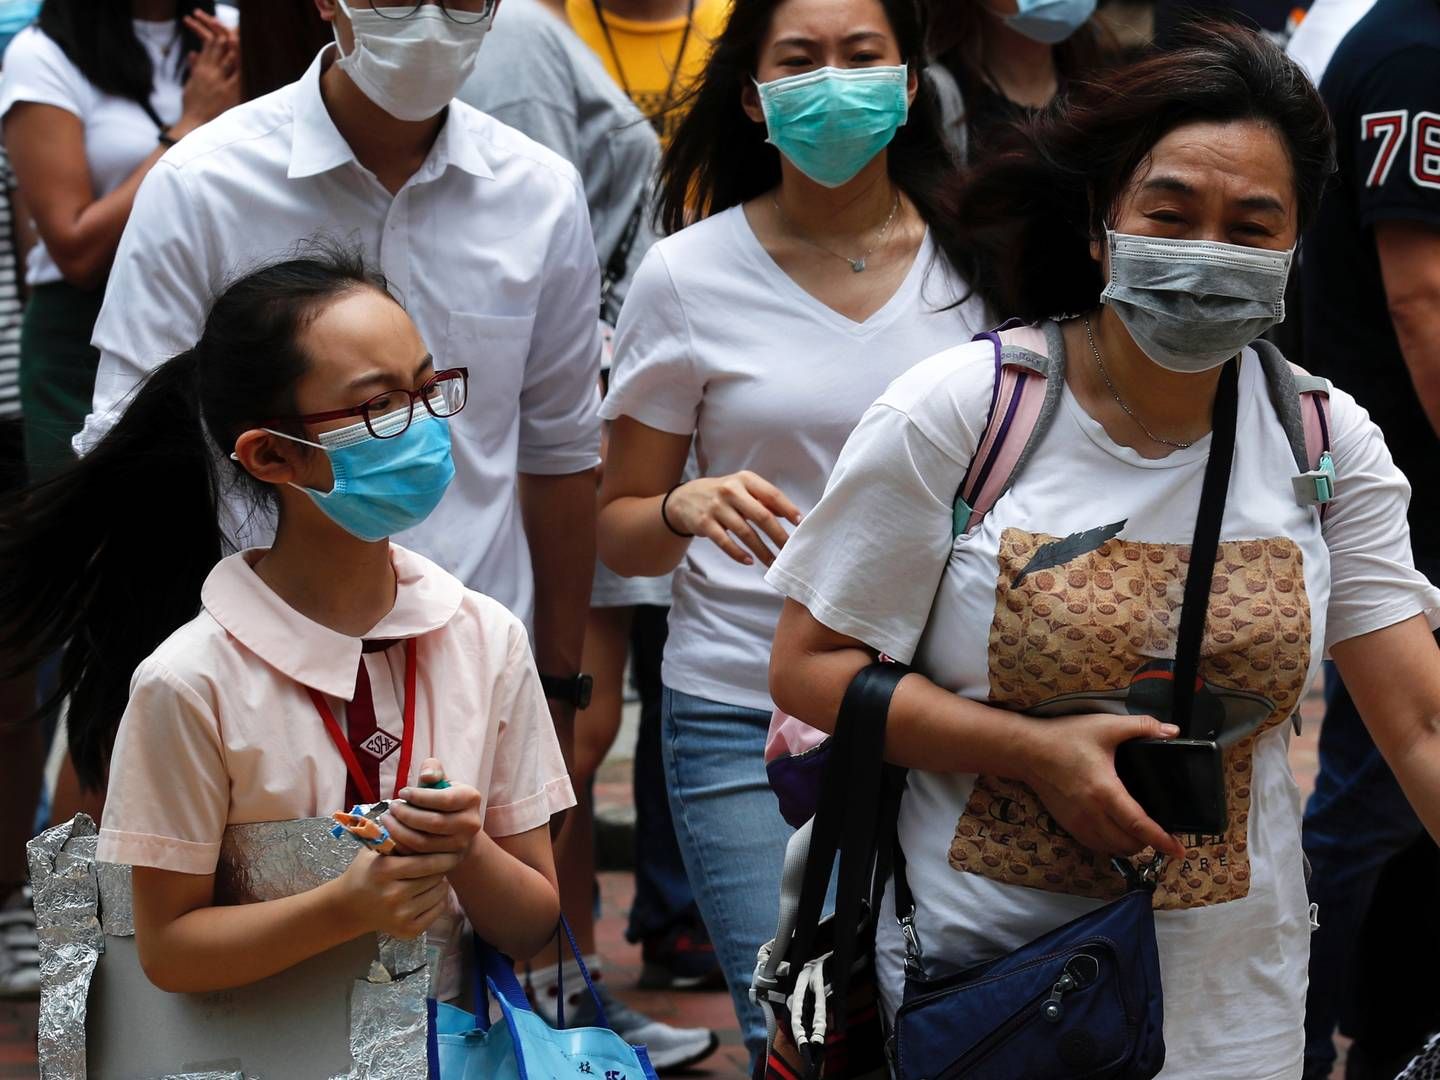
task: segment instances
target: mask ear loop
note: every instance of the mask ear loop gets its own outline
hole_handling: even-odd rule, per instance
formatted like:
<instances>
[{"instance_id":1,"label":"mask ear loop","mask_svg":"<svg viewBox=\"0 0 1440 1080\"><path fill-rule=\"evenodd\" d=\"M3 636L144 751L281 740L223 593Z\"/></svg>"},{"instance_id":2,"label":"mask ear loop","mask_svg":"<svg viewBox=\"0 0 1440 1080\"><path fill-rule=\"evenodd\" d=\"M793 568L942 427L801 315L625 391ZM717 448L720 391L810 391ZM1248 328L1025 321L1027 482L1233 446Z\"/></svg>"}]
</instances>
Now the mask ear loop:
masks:
<instances>
[{"instance_id":1,"label":"mask ear loop","mask_svg":"<svg viewBox=\"0 0 1440 1080\"><path fill-rule=\"evenodd\" d=\"M315 448L328 453L327 449L324 445L268 428L261 428L261 430L269 434ZM228 456L233 461L240 465L240 460L237 453L232 450Z\"/></svg>"}]
</instances>

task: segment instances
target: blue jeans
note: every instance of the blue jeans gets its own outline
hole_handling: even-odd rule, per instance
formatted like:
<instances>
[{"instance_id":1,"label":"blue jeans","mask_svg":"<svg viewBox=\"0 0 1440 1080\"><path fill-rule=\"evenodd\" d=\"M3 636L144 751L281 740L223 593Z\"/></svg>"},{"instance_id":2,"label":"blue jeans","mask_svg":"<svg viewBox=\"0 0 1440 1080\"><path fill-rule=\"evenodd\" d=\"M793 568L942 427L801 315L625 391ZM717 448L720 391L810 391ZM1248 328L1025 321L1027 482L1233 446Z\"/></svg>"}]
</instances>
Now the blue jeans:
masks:
<instances>
[{"instance_id":1,"label":"blue jeans","mask_svg":"<svg viewBox=\"0 0 1440 1080\"><path fill-rule=\"evenodd\" d=\"M1319 737L1319 770L1314 791L1305 808L1302 846L1312 865L1309 898L1319 906L1319 927L1312 936L1306 1014L1305 1079L1329 1077L1336 1055L1333 1036L1352 977L1353 944L1359 939L1380 873L1388 861L1415 841L1425 831L1376 747L1332 663L1325 667L1326 710Z\"/></svg>"},{"instance_id":2,"label":"blue jeans","mask_svg":"<svg viewBox=\"0 0 1440 1080\"><path fill-rule=\"evenodd\" d=\"M777 801L767 782L763 755L770 714L763 711L710 701L664 687L662 698L662 752L677 836L691 884L725 976L752 1063L763 1056L766 1036L763 1013L747 996L759 946L774 936L785 847L792 831L780 815Z\"/></svg>"},{"instance_id":3,"label":"blue jeans","mask_svg":"<svg viewBox=\"0 0 1440 1080\"><path fill-rule=\"evenodd\" d=\"M631 633L631 666L641 704L633 771L633 795L636 812L635 893L625 937L634 944L663 935L678 926L685 929L701 922L675 833L661 750L661 659L666 638L668 608L641 604L635 608Z\"/></svg>"}]
</instances>

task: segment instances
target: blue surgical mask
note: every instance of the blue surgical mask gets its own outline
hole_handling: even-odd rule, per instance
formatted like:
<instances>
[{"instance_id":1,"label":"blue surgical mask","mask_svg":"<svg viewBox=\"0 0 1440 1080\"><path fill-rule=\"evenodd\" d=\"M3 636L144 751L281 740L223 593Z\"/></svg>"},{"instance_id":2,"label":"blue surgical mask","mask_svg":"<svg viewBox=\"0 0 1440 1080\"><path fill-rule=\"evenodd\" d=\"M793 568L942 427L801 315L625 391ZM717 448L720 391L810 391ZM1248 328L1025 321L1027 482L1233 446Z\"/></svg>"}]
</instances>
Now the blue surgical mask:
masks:
<instances>
[{"instance_id":1,"label":"blue surgical mask","mask_svg":"<svg viewBox=\"0 0 1440 1080\"><path fill-rule=\"evenodd\" d=\"M40 0L0 0L0 53L7 47L14 36L33 22L37 16L41 5Z\"/></svg>"},{"instance_id":2,"label":"blue surgical mask","mask_svg":"<svg viewBox=\"0 0 1440 1080\"><path fill-rule=\"evenodd\" d=\"M838 188L853 178L889 143L908 116L908 67L904 65L847 69L826 67L757 85L770 142L806 176L825 187Z\"/></svg>"},{"instance_id":3,"label":"blue surgical mask","mask_svg":"<svg viewBox=\"0 0 1440 1080\"><path fill-rule=\"evenodd\" d=\"M1090 18L1096 8L1096 0L1018 0L1018 12L1003 16L1008 26L1026 37L1043 44L1056 45L1068 39Z\"/></svg>"},{"instance_id":4,"label":"blue surgical mask","mask_svg":"<svg viewBox=\"0 0 1440 1080\"><path fill-rule=\"evenodd\" d=\"M327 493L299 486L331 520L363 541L378 541L413 527L424 521L440 502L455 474L448 423L418 406L411 424L401 435L377 439L362 422L319 434L317 443L268 429L273 434L322 449L330 459L334 485ZM402 410L390 423L400 423L404 415ZM383 418L375 423L383 426L388 418Z\"/></svg>"}]
</instances>

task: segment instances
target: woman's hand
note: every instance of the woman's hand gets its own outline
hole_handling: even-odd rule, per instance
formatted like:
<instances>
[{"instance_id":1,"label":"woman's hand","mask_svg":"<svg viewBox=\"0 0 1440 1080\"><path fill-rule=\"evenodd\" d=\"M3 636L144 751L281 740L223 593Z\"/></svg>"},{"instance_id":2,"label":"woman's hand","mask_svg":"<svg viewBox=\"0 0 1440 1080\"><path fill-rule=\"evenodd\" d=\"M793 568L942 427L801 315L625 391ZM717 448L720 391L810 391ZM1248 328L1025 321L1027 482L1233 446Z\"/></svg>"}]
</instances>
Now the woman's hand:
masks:
<instances>
[{"instance_id":1,"label":"woman's hand","mask_svg":"<svg viewBox=\"0 0 1440 1080\"><path fill-rule=\"evenodd\" d=\"M445 853L406 855L379 855L367 848L361 848L343 875L335 881L344 919L371 932L379 932L403 939L417 938L446 911L450 888L446 875L461 862L460 853Z\"/></svg>"},{"instance_id":2,"label":"woman's hand","mask_svg":"<svg viewBox=\"0 0 1440 1080\"><path fill-rule=\"evenodd\" d=\"M1057 823L1088 849L1110 856L1129 856L1147 847L1174 857L1184 857L1183 845L1154 822L1122 785L1115 768L1115 751L1121 743L1138 738L1172 738L1180 733L1177 727L1146 716L1093 714L1035 721L1028 757L1030 767L1022 779L1033 789Z\"/></svg>"},{"instance_id":3,"label":"woman's hand","mask_svg":"<svg viewBox=\"0 0 1440 1080\"><path fill-rule=\"evenodd\" d=\"M452 784L446 788L424 787L407 787L400 792L398 798L383 817L383 822L401 849L413 853L466 853L483 825L480 792L468 785ZM444 780L445 774L440 762L430 757L422 765L420 774L421 784L434 784Z\"/></svg>"},{"instance_id":4,"label":"woman's hand","mask_svg":"<svg viewBox=\"0 0 1440 1080\"><path fill-rule=\"evenodd\" d=\"M175 127L182 135L214 119L240 101L239 45L237 33L209 14L197 11L184 17L185 24L202 42L201 49L189 56L190 73L183 90L181 120Z\"/></svg>"},{"instance_id":5,"label":"woman's hand","mask_svg":"<svg viewBox=\"0 0 1440 1080\"><path fill-rule=\"evenodd\" d=\"M736 537L767 567L773 563L775 556L760 535L767 537L777 552L789 537L776 515L797 526L801 520L801 513L778 488L753 472L742 471L727 476L695 479L676 488L665 505L665 514L674 529L711 540L732 559L746 565L752 565L755 559L736 543Z\"/></svg>"}]
</instances>

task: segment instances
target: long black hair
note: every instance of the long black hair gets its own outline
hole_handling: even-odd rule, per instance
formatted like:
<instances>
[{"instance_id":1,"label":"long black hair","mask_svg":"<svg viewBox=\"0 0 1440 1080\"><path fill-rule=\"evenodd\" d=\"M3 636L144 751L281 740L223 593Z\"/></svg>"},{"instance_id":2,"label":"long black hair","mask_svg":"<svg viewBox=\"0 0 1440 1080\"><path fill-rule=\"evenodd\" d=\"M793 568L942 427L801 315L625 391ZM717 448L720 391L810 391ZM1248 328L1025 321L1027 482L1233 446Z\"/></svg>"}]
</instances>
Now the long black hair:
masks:
<instances>
[{"instance_id":1,"label":"long black hair","mask_svg":"<svg viewBox=\"0 0 1440 1080\"><path fill-rule=\"evenodd\" d=\"M661 161L659 223L666 232L678 231L695 215L706 217L759 196L781 182L779 152L766 142L766 125L752 121L742 108L741 93L756 73L759 51L776 10L784 0L735 0L726 28L716 42L702 76L678 106L688 110ZM924 36L914 0L881 0L904 61L918 77L918 90L906 123L898 129L888 149L889 176L917 208L938 248L954 263L953 231L937 197L945 178L957 167L941 135L938 104L924 72Z\"/></svg>"},{"instance_id":2,"label":"long black hair","mask_svg":"<svg viewBox=\"0 0 1440 1080\"><path fill-rule=\"evenodd\" d=\"M983 48L985 37L982 20L991 16L983 9L983 0L924 0L930 56L944 65L955 75L962 88L987 75ZM1091 73L1109 64L1118 53L1118 47L1096 17L1092 16L1064 41L1051 47L1055 66L1062 83Z\"/></svg>"},{"instance_id":3,"label":"long black hair","mask_svg":"<svg viewBox=\"0 0 1440 1080\"><path fill-rule=\"evenodd\" d=\"M134 30L129 0L45 0L36 21L39 29L52 39L91 84L104 93L131 100L148 109L155 76L150 57ZM184 64L188 55L202 46L198 37L177 19L180 42L177 63ZM177 7L177 12L199 10L214 15L216 0L184 0Z\"/></svg>"},{"instance_id":4,"label":"long black hair","mask_svg":"<svg viewBox=\"0 0 1440 1080\"><path fill-rule=\"evenodd\" d=\"M953 216L962 239L959 269L997 315L1032 320L1093 309L1103 288L1100 269L1089 253L1091 240L1100 237L1137 171L1158 141L1173 129L1191 122L1261 121L1275 130L1288 151L1301 231L1316 213L1324 187L1335 168L1333 131L1322 99L1302 70L1264 36L1226 23L1193 24L1178 37L1175 48L1078 83L1026 125L1023 137L981 161L952 189Z\"/></svg>"},{"instance_id":5,"label":"long black hair","mask_svg":"<svg viewBox=\"0 0 1440 1080\"><path fill-rule=\"evenodd\" d=\"M370 272L358 256L337 248L315 248L306 255L267 266L235 280L214 302L197 345L157 368L139 388L120 419L93 451L56 478L26 490L0 506L0 653L8 676L31 670L58 651L61 655L59 686L42 711L55 710L67 696L69 741L77 772L86 787L101 787L132 674L139 663L198 610L201 585L227 547L218 518L220 497L234 492L272 501L274 490L215 452L232 448L240 434L277 416L294 414L293 387L310 364L299 342L303 330L330 301L361 287L386 292L385 280Z\"/></svg>"}]
</instances>

